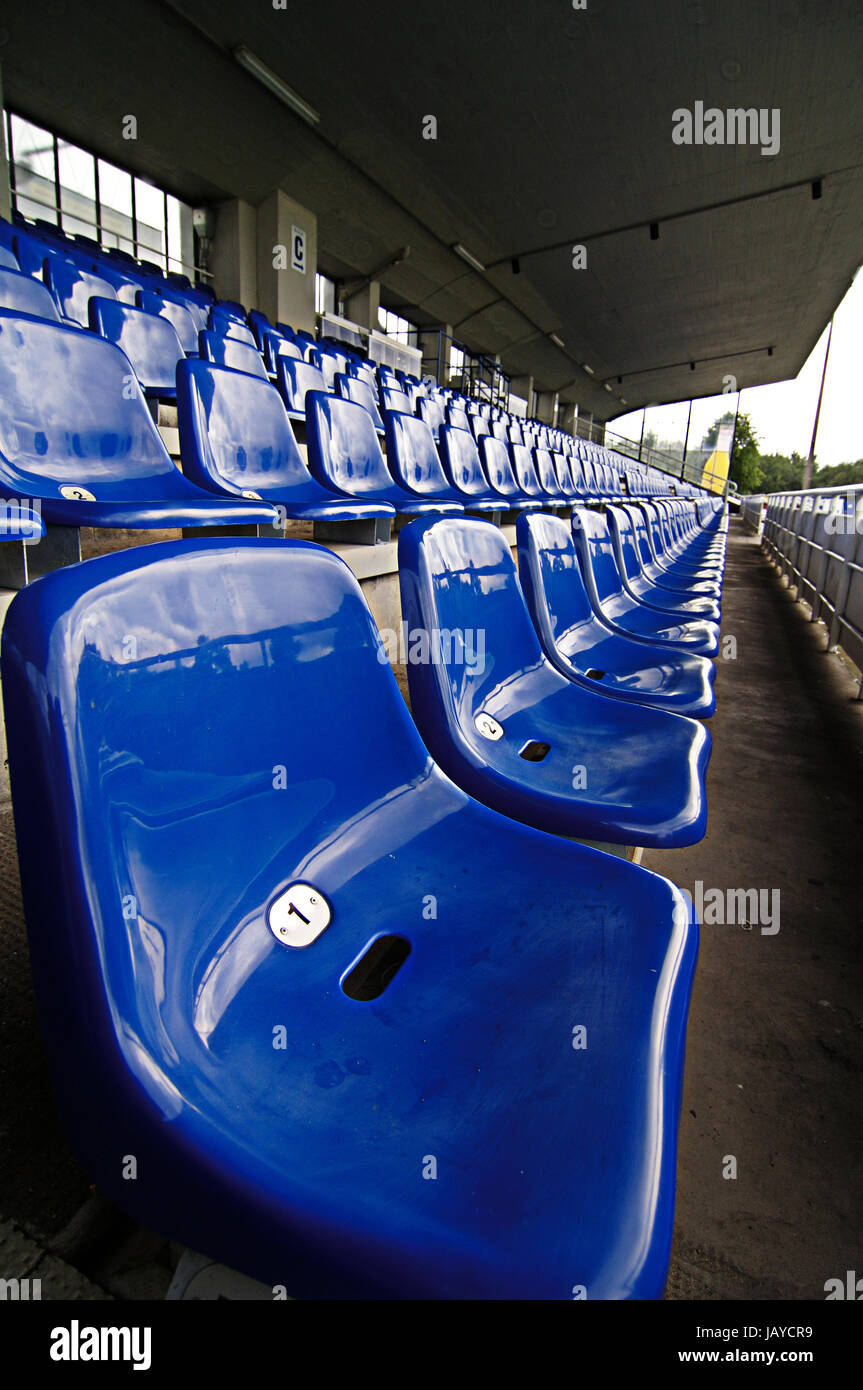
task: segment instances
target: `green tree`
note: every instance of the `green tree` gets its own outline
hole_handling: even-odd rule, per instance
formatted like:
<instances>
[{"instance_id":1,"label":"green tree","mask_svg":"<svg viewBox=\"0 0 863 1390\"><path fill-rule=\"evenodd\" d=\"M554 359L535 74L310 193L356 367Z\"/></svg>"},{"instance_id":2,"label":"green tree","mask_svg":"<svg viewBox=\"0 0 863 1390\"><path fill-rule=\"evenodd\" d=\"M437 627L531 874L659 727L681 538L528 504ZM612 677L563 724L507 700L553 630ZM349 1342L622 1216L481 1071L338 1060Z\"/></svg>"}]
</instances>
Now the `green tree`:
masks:
<instances>
[{"instance_id":1,"label":"green tree","mask_svg":"<svg viewBox=\"0 0 863 1390\"><path fill-rule=\"evenodd\" d=\"M730 463L729 474L730 479L737 484L740 494L744 495L758 492L761 487L762 474L759 465L758 439L746 414L738 414Z\"/></svg>"}]
</instances>

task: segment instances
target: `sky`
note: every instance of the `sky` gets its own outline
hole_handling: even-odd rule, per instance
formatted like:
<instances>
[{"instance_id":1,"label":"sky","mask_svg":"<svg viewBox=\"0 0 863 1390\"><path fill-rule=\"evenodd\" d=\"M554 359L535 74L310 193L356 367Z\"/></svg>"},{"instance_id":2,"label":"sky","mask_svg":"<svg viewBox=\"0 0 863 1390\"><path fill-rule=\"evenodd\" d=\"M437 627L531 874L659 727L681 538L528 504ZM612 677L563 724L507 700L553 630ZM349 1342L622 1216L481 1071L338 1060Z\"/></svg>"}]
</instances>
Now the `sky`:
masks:
<instances>
[{"instance_id":1,"label":"sky","mask_svg":"<svg viewBox=\"0 0 863 1390\"><path fill-rule=\"evenodd\" d=\"M824 467L863 459L863 275L862 267L836 312L816 445L817 466ZM745 389L740 394L740 411L750 417L762 454L808 455L828 334L827 327L795 380ZM640 436L642 412L638 410L609 423L609 430L637 440ZM734 408L735 397L729 397L730 409Z\"/></svg>"}]
</instances>

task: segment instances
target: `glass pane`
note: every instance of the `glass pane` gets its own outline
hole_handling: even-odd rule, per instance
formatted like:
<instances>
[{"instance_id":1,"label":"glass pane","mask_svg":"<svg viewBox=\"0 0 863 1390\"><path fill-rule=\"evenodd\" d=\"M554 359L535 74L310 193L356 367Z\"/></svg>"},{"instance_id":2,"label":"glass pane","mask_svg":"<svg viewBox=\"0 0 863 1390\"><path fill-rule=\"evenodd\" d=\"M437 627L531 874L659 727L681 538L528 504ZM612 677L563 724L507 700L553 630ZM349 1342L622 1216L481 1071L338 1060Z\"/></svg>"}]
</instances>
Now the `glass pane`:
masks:
<instances>
[{"instance_id":1,"label":"glass pane","mask_svg":"<svg viewBox=\"0 0 863 1390\"><path fill-rule=\"evenodd\" d=\"M167 235L168 270L182 273L184 269L182 258L182 235L181 214L182 204L174 197L168 194L167 199L168 220Z\"/></svg>"},{"instance_id":2,"label":"glass pane","mask_svg":"<svg viewBox=\"0 0 863 1390\"><path fill-rule=\"evenodd\" d=\"M132 179L130 174L101 159L98 162L99 194L102 231L101 239L103 246L120 248L134 254L134 245L132 237Z\"/></svg>"},{"instance_id":3,"label":"glass pane","mask_svg":"<svg viewBox=\"0 0 863 1390\"><path fill-rule=\"evenodd\" d=\"M61 219L63 230L72 235L79 233L96 238L95 160L93 156L74 146L58 140L58 159L60 182Z\"/></svg>"},{"instance_id":4,"label":"glass pane","mask_svg":"<svg viewBox=\"0 0 863 1390\"><path fill-rule=\"evenodd\" d=\"M23 216L56 222L56 189L53 138L50 133L12 114L11 121L12 147L15 175L17 209Z\"/></svg>"},{"instance_id":5,"label":"glass pane","mask_svg":"<svg viewBox=\"0 0 863 1390\"><path fill-rule=\"evenodd\" d=\"M137 254L145 258L164 263L165 253L165 216L164 195L162 191L136 177L135 182L135 204L137 235Z\"/></svg>"}]
</instances>

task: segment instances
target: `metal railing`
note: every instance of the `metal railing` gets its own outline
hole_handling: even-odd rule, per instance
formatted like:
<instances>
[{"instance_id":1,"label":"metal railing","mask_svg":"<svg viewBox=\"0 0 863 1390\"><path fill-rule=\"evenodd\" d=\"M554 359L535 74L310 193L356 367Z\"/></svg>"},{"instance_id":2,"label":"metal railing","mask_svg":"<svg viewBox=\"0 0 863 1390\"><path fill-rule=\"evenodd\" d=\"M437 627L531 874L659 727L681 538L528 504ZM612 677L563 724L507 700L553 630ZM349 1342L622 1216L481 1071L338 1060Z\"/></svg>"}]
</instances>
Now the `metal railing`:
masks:
<instances>
[{"instance_id":1,"label":"metal railing","mask_svg":"<svg viewBox=\"0 0 863 1390\"><path fill-rule=\"evenodd\" d=\"M767 496L762 538L764 550L796 592L796 599L810 605L812 622L822 621L827 627L827 650L841 648L858 670L863 673L863 484L774 494ZM747 502L763 504L764 498L746 498ZM863 674L857 696L863 700Z\"/></svg>"}]
</instances>

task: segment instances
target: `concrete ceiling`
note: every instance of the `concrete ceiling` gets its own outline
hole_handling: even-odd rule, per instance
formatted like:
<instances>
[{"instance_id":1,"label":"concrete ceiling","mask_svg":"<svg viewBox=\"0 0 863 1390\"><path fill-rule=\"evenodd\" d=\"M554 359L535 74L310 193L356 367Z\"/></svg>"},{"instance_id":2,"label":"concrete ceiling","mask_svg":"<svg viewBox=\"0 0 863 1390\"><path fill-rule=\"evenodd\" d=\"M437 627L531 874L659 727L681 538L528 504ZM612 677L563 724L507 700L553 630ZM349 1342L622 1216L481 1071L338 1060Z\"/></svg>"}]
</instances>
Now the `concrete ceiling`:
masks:
<instances>
[{"instance_id":1,"label":"concrete ceiling","mask_svg":"<svg viewBox=\"0 0 863 1390\"><path fill-rule=\"evenodd\" d=\"M0 61L6 100L12 108L136 171L194 204L236 196L255 202L279 186L317 213L320 268L348 279L364 273L406 243L411 256L383 276L383 301L422 324L448 322L472 349L501 354L503 367L606 418L638 405L717 393L730 373L741 387L795 376L863 259L863 0L639 0L639 4L592 0L576 11L571 0L440 0L432 6L376 0L367 4L208 0L27 0L0 19ZM701 100L708 106L781 109L780 151L765 157L757 146L678 146L671 139L673 111ZM231 50L243 42L321 113L320 126L309 128L237 65ZM462 242L488 269L476 274L450 248ZM137 142L122 140L122 117L133 112L139 121ZM571 246L587 246L587 270L572 269ZM422 139L422 120L436 115L438 139Z\"/></svg>"}]
</instances>

